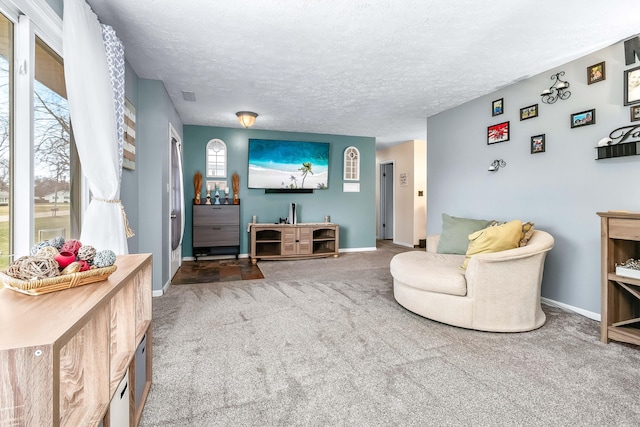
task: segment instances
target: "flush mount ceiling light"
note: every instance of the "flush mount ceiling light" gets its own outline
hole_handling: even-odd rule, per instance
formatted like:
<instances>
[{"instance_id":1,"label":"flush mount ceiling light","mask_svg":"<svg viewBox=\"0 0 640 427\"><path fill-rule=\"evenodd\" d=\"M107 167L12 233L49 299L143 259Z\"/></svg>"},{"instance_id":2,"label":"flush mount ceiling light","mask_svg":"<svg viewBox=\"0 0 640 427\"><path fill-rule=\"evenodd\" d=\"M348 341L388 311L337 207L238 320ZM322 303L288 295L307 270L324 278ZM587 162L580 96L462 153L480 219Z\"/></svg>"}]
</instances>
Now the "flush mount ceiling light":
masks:
<instances>
[{"instance_id":1,"label":"flush mount ceiling light","mask_svg":"<svg viewBox=\"0 0 640 427\"><path fill-rule=\"evenodd\" d=\"M562 71L551 76L550 78L556 81L549 88L544 90L541 94L543 104L544 103L551 104L555 103L559 99L566 100L571 96L571 92L567 90L570 86L569 82L559 79L566 73Z\"/></svg>"},{"instance_id":2,"label":"flush mount ceiling light","mask_svg":"<svg viewBox=\"0 0 640 427\"><path fill-rule=\"evenodd\" d=\"M494 172L498 171L500 167L504 167L506 166L506 162L502 159L497 159L493 161L488 169L488 171L490 171Z\"/></svg>"},{"instance_id":3,"label":"flush mount ceiling light","mask_svg":"<svg viewBox=\"0 0 640 427\"><path fill-rule=\"evenodd\" d=\"M241 111L236 113L239 122L243 127L248 128L249 128L254 125L255 122L258 115L257 113L246 111Z\"/></svg>"}]
</instances>

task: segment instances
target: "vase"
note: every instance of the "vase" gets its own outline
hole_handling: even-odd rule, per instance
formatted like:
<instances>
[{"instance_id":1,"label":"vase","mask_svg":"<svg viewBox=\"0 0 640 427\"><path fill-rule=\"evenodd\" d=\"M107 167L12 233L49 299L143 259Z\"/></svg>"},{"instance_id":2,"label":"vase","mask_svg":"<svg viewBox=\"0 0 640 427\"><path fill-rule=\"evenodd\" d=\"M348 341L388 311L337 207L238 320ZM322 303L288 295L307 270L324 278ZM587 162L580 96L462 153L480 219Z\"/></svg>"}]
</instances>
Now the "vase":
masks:
<instances>
[{"instance_id":1,"label":"vase","mask_svg":"<svg viewBox=\"0 0 640 427\"><path fill-rule=\"evenodd\" d=\"M201 198L199 192L195 197L194 204L199 205L201 202Z\"/></svg>"}]
</instances>

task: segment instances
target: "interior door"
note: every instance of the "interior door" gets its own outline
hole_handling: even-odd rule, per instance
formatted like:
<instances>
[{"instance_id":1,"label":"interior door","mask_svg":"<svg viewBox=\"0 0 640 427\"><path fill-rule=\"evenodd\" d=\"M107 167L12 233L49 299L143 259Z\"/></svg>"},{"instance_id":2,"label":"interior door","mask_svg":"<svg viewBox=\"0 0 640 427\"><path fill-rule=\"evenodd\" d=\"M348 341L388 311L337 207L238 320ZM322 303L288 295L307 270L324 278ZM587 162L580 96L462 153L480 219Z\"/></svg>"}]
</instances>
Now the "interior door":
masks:
<instances>
[{"instance_id":1,"label":"interior door","mask_svg":"<svg viewBox=\"0 0 640 427\"><path fill-rule=\"evenodd\" d=\"M170 277L174 276L181 264L182 258L182 243L184 231L184 208L183 185L181 142L176 138L178 136L171 134L171 160L170 186L171 190L170 199L170 225L171 235L170 258Z\"/></svg>"},{"instance_id":2,"label":"interior door","mask_svg":"<svg viewBox=\"0 0 640 427\"><path fill-rule=\"evenodd\" d=\"M380 165L380 216L380 232L379 234L381 239L393 239L394 231L394 214L393 204L394 196L393 197L394 184L393 173L394 167L393 163L385 163Z\"/></svg>"}]
</instances>

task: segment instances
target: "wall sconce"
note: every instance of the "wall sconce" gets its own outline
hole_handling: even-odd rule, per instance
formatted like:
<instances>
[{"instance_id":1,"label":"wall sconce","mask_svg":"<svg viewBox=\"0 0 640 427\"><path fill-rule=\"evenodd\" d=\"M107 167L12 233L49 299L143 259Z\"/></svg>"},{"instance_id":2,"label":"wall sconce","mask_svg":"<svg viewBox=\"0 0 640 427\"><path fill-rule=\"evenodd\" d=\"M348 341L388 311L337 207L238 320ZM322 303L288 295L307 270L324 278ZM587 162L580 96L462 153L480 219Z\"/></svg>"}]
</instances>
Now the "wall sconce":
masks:
<instances>
[{"instance_id":1,"label":"wall sconce","mask_svg":"<svg viewBox=\"0 0 640 427\"><path fill-rule=\"evenodd\" d=\"M494 172L498 171L500 167L504 167L506 166L506 162L502 159L495 159L491 164L488 169L488 171Z\"/></svg>"},{"instance_id":2,"label":"wall sconce","mask_svg":"<svg viewBox=\"0 0 640 427\"><path fill-rule=\"evenodd\" d=\"M241 111L236 113L239 122L243 127L248 128L249 128L255 124L256 119L258 115L257 113L246 111Z\"/></svg>"},{"instance_id":3,"label":"wall sconce","mask_svg":"<svg viewBox=\"0 0 640 427\"><path fill-rule=\"evenodd\" d=\"M551 76L550 78L556 81L549 88L544 90L541 94L543 104L544 103L551 104L555 103L559 99L566 100L571 96L571 92L567 90L571 84L559 78L565 74L564 70Z\"/></svg>"}]
</instances>

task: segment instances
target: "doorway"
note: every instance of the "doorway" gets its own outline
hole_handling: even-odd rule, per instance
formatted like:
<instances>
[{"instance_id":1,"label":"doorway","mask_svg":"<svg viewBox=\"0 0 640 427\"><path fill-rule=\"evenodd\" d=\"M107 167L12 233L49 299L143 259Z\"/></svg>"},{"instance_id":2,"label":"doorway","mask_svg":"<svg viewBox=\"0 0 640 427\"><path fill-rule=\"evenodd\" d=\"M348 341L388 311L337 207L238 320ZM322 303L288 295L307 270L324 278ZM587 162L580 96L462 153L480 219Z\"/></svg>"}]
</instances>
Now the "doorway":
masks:
<instances>
[{"instance_id":1,"label":"doorway","mask_svg":"<svg viewBox=\"0 0 640 427\"><path fill-rule=\"evenodd\" d=\"M380 239L386 240L393 239L394 235L394 166L393 162L380 163L380 192L379 225L379 233Z\"/></svg>"},{"instance_id":2,"label":"doorway","mask_svg":"<svg viewBox=\"0 0 640 427\"><path fill-rule=\"evenodd\" d=\"M170 196L170 234L171 238L169 252L170 250L170 272L169 277L172 278L179 268L182 262L182 243L184 232L184 207L182 163L182 148L180 136L170 124L170 187L171 191Z\"/></svg>"}]
</instances>

